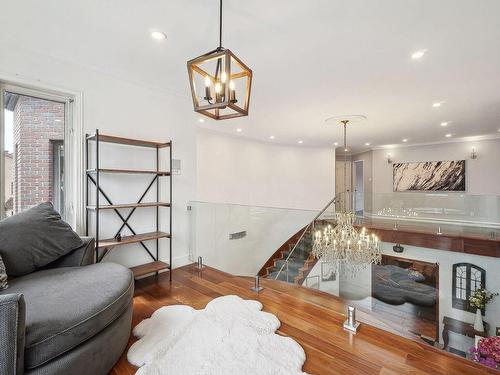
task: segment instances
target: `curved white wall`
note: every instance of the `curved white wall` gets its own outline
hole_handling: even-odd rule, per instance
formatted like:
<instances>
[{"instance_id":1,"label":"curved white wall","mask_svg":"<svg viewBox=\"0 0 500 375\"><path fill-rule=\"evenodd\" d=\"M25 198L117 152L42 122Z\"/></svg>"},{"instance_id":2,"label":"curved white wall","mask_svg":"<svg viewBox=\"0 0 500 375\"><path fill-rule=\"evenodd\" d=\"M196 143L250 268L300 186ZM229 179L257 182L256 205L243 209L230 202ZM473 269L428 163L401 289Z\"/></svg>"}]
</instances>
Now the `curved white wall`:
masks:
<instances>
[{"instance_id":1,"label":"curved white wall","mask_svg":"<svg viewBox=\"0 0 500 375\"><path fill-rule=\"evenodd\" d=\"M244 204L251 205L320 210L334 196L335 176L335 154L333 149L283 145L256 141L214 133L203 129L197 129L197 199L201 201Z\"/></svg>"}]
</instances>

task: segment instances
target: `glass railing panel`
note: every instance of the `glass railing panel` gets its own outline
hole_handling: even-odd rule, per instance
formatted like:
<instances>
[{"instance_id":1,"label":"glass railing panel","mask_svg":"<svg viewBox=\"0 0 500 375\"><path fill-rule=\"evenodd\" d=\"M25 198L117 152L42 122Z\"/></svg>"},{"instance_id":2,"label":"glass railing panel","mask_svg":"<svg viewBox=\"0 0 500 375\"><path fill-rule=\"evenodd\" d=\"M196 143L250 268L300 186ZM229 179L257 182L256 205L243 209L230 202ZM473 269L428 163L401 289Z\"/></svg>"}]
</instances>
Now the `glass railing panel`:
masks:
<instances>
[{"instance_id":1,"label":"glass railing panel","mask_svg":"<svg viewBox=\"0 0 500 375\"><path fill-rule=\"evenodd\" d=\"M406 230L416 232L488 239L500 239L500 196L490 195L474 195L458 193L445 193L437 192L433 193L399 192L381 194L377 193L354 192L337 194L337 210L345 208L355 211L358 224L380 229Z\"/></svg>"},{"instance_id":2,"label":"glass railing panel","mask_svg":"<svg viewBox=\"0 0 500 375\"><path fill-rule=\"evenodd\" d=\"M190 260L194 262L201 256L204 264L225 272L235 275L248 276L255 276L264 265L280 247L295 234L307 225L318 212L307 210L212 203L194 201L189 203L190 237Z\"/></svg>"},{"instance_id":3,"label":"glass railing panel","mask_svg":"<svg viewBox=\"0 0 500 375\"><path fill-rule=\"evenodd\" d=\"M267 278L284 281L302 284L308 272L312 262L314 261L312 253L313 245L314 232L323 230L327 225L333 225L335 219L336 205L336 199L332 199L313 219L301 232L298 240L290 245L290 249L282 254L283 259L275 261L273 267L269 269L269 273Z\"/></svg>"}]
</instances>

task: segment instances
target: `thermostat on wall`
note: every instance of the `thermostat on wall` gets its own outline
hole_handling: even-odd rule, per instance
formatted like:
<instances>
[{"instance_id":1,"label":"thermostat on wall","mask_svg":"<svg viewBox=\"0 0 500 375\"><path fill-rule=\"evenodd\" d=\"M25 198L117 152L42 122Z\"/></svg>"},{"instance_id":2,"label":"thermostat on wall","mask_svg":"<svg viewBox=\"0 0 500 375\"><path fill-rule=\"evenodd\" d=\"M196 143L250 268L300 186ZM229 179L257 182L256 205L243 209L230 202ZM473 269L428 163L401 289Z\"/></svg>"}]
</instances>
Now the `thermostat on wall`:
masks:
<instances>
[{"instance_id":1,"label":"thermostat on wall","mask_svg":"<svg viewBox=\"0 0 500 375\"><path fill-rule=\"evenodd\" d=\"M172 169L171 173L174 175L180 175L181 173L181 160L179 159L172 159Z\"/></svg>"}]
</instances>

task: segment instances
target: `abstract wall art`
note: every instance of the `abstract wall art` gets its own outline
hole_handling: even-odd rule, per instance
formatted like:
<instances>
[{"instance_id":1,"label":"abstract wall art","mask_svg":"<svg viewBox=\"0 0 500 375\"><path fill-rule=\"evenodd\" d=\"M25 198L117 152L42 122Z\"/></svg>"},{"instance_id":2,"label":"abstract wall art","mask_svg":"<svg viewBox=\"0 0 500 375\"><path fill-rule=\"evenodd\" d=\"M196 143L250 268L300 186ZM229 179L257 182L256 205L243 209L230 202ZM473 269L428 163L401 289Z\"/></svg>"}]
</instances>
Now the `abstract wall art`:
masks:
<instances>
[{"instance_id":1,"label":"abstract wall art","mask_svg":"<svg viewBox=\"0 0 500 375\"><path fill-rule=\"evenodd\" d=\"M464 192L466 188L465 160L459 160L455 161L439 161L419 162L393 163L393 189L395 192L408 191L460 191Z\"/></svg>"}]
</instances>

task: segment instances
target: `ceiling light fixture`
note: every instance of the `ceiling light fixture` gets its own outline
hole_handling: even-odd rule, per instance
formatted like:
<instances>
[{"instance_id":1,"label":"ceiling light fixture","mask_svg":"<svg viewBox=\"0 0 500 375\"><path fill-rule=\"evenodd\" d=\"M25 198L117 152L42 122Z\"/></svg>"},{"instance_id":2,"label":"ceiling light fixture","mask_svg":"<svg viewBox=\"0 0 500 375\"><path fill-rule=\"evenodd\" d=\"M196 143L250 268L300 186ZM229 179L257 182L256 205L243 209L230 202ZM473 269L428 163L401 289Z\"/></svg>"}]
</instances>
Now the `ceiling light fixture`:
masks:
<instances>
[{"instance_id":1,"label":"ceiling light fixture","mask_svg":"<svg viewBox=\"0 0 500 375\"><path fill-rule=\"evenodd\" d=\"M303 140L299 140L298 143L299 144L303 144Z\"/></svg>"},{"instance_id":2,"label":"ceiling light fixture","mask_svg":"<svg viewBox=\"0 0 500 375\"><path fill-rule=\"evenodd\" d=\"M371 143L367 142L366 141L365 146L370 146L370 144Z\"/></svg>"},{"instance_id":3,"label":"ceiling light fixture","mask_svg":"<svg viewBox=\"0 0 500 375\"><path fill-rule=\"evenodd\" d=\"M436 108L441 107L441 104L442 106L443 102L434 102L432 105L432 107Z\"/></svg>"},{"instance_id":4,"label":"ceiling light fixture","mask_svg":"<svg viewBox=\"0 0 500 375\"><path fill-rule=\"evenodd\" d=\"M449 122L441 122L440 125L442 127L444 127L448 126Z\"/></svg>"},{"instance_id":5,"label":"ceiling light fixture","mask_svg":"<svg viewBox=\"0 0 500 375\"><path fill-rule=\"evenodd\" d=\"M163 40L167 39L167 35L163 32L159 31L151 31L151 37L156 40Z\"/></svg>"},{"instance_id":6,"label":"ceiling light fixture","mask_svg":"<svg viewBox=\"0 0 500 375\"><path fill-rule=\"evenodd\" d=\"M449 138L453 136L452 135L451 133L447 133L449 134L445 134L445 137Z\"/></svg>"},{"instance_id":7,"label":"ceiling light fixture","mask_svg":"<svg viewBox=\"0 0 500 375\"><path fill-rule=\"evenodd\" d=\"M273 140L276 138L274 137L276 136L272 135L268 137L270 138L269 139Z\"/></svg>"},{"instance_id":8,"label":"ceiling light fixture","mask_svg":"<svg viewBox=\"0 0 500 375\"><path fill-rule=\"evenodd\" d=\"M426 53L428 51L425 49L417 51L413 53L412 52L411 58L415 60L421 59Z\"/></svg>"},{"instance_id":9,"label":"ceiling light fixture","mask_svg":"<svg viewBox=\"0 0 500 375\"><path fill-rule=\"evenodd\" d=\"M242 132L242 128L237 128L236 131L238 132Z\"/></svg>"},{"instance_id":10,"label":"ceiling light fixture","mask_svg":"<svg viewBox=\"0 0 500 375\"><path fill-rule=\"evenodd\" d=\"M222 48L222 0L220 0L219 17L219 45L216 49L188 61L187 65L194 110L204 115L217 120L229 119L248 115L252 79L252 70L228 49ZM204 87L204 94L197 92L197 88Z\"/></svg>"},{"instance_id":11,"label":"ceiling light fixture","mask_svg":"<svg viewBox=\"0 0 500 375\"><path fill-rule=\"evenodd\" d=\"M334 272L338 272L340 268L346 271L351 277L355 277L359 270L366 268L372 264L378 264L381 260L381 252L379 248L379 240L374 234L369 235L364 227L359 231L354 227L355 215L351 208L350 202L352 197L349 197L347 191L347 165L348 161L347 154L344 159L344 192L345 198L340 203L340 208L335 214L335 226L333 227L329 224L325 227L324 231L318 231L314 234L312 254L316 259L320 259L323 263L327 262L331 264ZM350 120L344 119L339 122L343 125L344 135L344 149L348 151L347 142L347 125Z\"/></svg>"},{"instance_id":12,"label":"ceiling light fixture","mask_svg":"<svg viewBox=\"0 0 500 375\"><path fill-rule=\"evenodd\" d=\"M334 142L333 144L334 146L338 146L338 142Z\"/></svg>"},{"instance_id":13,"label":"ceiling light fixture","mask_svg":"<svg viewBox=\"0 0 500 375\"><path fill-rule=\"evenodd\" d=\"M402 142L406 143L407 141L408 143L408 139L404 138L403 140L402 138Z\"/></svg>"},{"instance_id":14,"label":"ceiling light fixture","mask_svg":"<svg viewBox=\"0 0 500 375\"><path fill-rule=\"evenodd\" d=\"M198 118L198 122L200 123L204 123L205 121L205 119L203 118Z\"/></svg>"}]
</instances>

